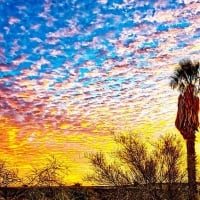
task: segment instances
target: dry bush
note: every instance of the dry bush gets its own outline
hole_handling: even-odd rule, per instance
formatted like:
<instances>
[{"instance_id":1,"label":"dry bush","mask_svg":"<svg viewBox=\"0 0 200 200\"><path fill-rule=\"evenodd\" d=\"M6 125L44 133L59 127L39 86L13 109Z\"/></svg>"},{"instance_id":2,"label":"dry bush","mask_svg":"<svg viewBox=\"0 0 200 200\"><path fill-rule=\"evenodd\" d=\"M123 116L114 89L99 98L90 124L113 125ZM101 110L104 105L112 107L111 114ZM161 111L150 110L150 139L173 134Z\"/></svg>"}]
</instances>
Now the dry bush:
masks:
<instances>
[{"instance_id":1,"label":"dry bush","mask_svg":"<svg viewBox=\"0 0 200 200\"><path fill-rule=\"evenodd\" d=\"M115 138L116 143L119 144L119 151L115 153L115 160L117 161L110 162L106 159L106 155L102 153L96 153L89 155L89 159L94 171L94 173L87 176L86 179L101 185L117 186L113 193L110 191L110 197L106 199L111 199L113 198L123 200L135 199L158 200L177 200L181 198L187 189L183 183L185 179L185 171L183 168L183 154L180 140L175 135L169 134L159 138L154 144L148 144L142 141L138 136L132 135L123 135Z\"/></svg>"}]
</instances>

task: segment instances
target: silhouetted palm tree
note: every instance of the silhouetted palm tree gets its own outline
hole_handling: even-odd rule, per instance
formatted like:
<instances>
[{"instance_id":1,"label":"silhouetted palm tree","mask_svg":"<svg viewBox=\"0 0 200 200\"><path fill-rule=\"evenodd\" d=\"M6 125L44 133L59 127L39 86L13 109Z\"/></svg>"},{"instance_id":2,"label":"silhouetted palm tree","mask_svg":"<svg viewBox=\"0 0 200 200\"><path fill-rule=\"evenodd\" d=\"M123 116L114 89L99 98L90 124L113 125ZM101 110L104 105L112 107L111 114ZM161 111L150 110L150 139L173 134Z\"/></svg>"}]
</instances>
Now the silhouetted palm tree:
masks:
<instances>
[{"instance_id":1,"label":"silhouetted palm tree","mask_svg":"<svg viewBox=\"0 0 200 200\"><path fill-rule=\"evenodd\" d=\"M177 115L175 123L176 127L180 132L186 141L187 145L187 167L188 173L189 195L189 200L197 200L196 172L196 164L195 141L195 133L198 129L199 125L198 113L199 109L199 99L197 95L199 91L199 62L193 62L188 59L187 60L183 60L179 62L179 67L175 69L174 74L171 78L170 86L174 89L179 89L180 93L178 100L178 108Z\"/></svg>"}]
</instances>

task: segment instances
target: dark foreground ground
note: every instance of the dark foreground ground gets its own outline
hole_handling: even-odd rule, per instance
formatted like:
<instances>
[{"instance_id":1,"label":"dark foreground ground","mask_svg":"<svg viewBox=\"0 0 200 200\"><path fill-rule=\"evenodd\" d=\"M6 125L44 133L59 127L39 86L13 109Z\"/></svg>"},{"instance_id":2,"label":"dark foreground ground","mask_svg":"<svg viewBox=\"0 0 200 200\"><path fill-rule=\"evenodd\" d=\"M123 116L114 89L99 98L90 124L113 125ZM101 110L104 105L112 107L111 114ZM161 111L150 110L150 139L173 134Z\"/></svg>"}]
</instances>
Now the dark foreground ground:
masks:
<instances>
[{"instance_id":1,"label":"dark foreground ground","mask_svg":"<svg viewBox=\"0 0 200 200\"><path fill-rule=\"evenodd\" d=\"M54 187L52 186L46 187L48 186L42 187L29 187L25 186L21 187L6 187L0 188L0 200L187 200L187 184L178 184L170 185L174 187L169 188L167 184L165 185L159 185L157 184L152 187L152 185L138 186L123 186L119 187L99 186L82 186L78 185L70 186L59 186ZM198 188L200 186L198 183Z\"/></svg>"},{"instance_id":2,"label":"dark foreground ground","mask_svg":"<svg viewBox=\"0 0 200 200\"><path fill-rule=\"evenodd\" d=\"M113 199L117 200L117 191L116 187L98 186L79 186L74 186L45 187L25 187L27 186L21 187L6 187L0 188L0 200L109 200Z\"/></svg>"}]
</instances>

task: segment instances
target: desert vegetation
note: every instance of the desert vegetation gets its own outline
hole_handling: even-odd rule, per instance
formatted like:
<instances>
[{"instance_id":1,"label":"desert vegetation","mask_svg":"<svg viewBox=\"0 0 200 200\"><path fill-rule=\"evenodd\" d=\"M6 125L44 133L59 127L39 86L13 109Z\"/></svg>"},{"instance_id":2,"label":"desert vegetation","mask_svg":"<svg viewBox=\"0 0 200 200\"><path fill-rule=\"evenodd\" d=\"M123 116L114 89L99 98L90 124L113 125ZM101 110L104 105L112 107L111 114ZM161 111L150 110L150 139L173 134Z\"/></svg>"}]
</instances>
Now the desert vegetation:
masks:
<instances>
[{"instance_id":1,"label":"desert vegetation","mask_svg":"<svg viewBox=\"0 0 200 200\"><path fill-rule=\"evenodd\" d=\"M162 199L173 200L183 199L186 194L187 197L187 187L183 186L186 180L185 166L183 156L183 151L180 139L177 138L177 136L170 134L160 137L157 141L150 144L146 143L136 134L132 134L128 135L122 135L115 137L116 144L119 144L119 150L115 154L114 159L111 163L109 157L114 155L109 155L99 152L89 155L90 162L94 169L94 173L87 176L88 180L96 182L97 184L115 186L116 190L104 199L119 199L123 200L130 199L142 199L147 200L151 199L160 200Z\"/></svg>"},{"instance_id":2,"label":"desert vegetation","mask_svg":"<svg viewBox=\"0 0 200 200\"><path fill-rule=\"evenodd\" d=\"M111 153L106 153L98 152L89 154L87 157L94 172L85 176L84 180L90 181L94 185L100 185L97 187L85 187L78 183L72 186L66 186L63 179L64 176L70 176L70 169L54 156L50 156L42 167L33 167L28 176L23 179L18 177L18 171L9 169L5 161L1 161L0 170L0 182L1 186L0 191L0 196L2 200L78 200L137 200L141 199L146 200L184 200L189 199L189 190L186 170L185 151L181 138L174 134L166 134L148 143L141 135L134 133L129 134L119 134L113 137L116 144L117 150Z\"/></svg>"},{"instance_id":3,"label":"desert vegetation","mask_svg":"<svg viewBox=\"0 0 200 200\"><path fill-rule=\"evenodd\" d=\"M96 185L102 185L99 187L84 187L79 184L72 186L65 186L63 179L64 176L70 176L70 172L69 168L65 166L54 156L50 156L46 161L44 166L32 169L29 175L24 179L19 179L17 171L9 170L5 162L2 161L1 170L1 178L5 177L5 181L2 178L0 194L2 199L10 199L15 200L19 199L34 200L85 200L129 200L146 199L159 200L164 199L171 200L186 199L188 191L187 184L186 167L184 160L183 146L181 141L176 135L168 134L157 139L154 142L148 143L137 134L121 134L114 137L117 147L117 151L111 154L107 154L100 152L93 153L88 155L94 173L86 175L85 179ZM12 187L17 183L21 187Z\"/></svg>"}]
</instances>

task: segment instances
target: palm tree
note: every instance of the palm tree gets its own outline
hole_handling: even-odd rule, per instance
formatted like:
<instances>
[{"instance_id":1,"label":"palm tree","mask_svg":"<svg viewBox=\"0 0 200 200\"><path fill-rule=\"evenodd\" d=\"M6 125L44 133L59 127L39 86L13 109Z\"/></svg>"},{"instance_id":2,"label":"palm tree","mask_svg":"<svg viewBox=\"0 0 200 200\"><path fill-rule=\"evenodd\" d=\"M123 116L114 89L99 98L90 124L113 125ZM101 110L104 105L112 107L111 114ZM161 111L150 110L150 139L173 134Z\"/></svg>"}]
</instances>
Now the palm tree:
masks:
<instances>
[{"instance_id":1,"label":"palm tree","mask_svg":"<svg viewBox=\"0 0 200 200\"><path fill-rule=\"evenodd\" d=\"M187 147L187 168L188 174L189 196L189 200L196 200L197 198L196 172L196 164L195 141L195 132L198 131L199 123L198 115L199 107L199 99L197 95L199 91L199 62L193 62L188 59L179 62L179 67L175 69L173 76L171 76L171 80L170 85L173 89L179 89L180 93L178 100L178 108L177 115L175 123L176 128L179 130L183 137L186 141Z\"/></svg>"}]
</instances>

